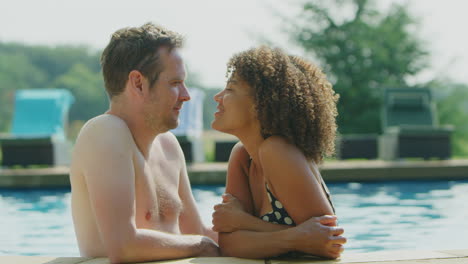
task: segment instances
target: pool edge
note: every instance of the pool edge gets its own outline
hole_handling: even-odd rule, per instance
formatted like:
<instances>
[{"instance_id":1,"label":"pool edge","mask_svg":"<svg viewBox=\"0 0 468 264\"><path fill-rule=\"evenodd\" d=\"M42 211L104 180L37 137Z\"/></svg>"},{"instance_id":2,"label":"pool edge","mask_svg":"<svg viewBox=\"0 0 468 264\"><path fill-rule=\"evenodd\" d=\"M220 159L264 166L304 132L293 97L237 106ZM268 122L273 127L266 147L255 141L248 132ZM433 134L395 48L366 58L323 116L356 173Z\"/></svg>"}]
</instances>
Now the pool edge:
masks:
<instances>
[{"instance_id":1,"label":"pool edge","mask_svg":"<svg viewBox=\"0 0 468 264\"><path fill-rule=\"evenodd\" d=\"M284 264L293 262L296 263L312 263L316 264L325 263L399 263L468 263L468 249L456 249L452 250L438 250L434 251L422 250L392 251L384 251L369 253L357 253L343 254L343 258L336 260L327 260L319 259L315 260L307 259L278 259L256 260L223 257L217 258L191 258L167 261L145 262L146 263L158 263L162 264L167 263L177 264L194 263L248 264L262 263L269 264ZM110 263L107 258L91 258L69 257L22 256L0 256L0 263L31 264L92 264L101 264Z\"/></svg>"}]
</instances>

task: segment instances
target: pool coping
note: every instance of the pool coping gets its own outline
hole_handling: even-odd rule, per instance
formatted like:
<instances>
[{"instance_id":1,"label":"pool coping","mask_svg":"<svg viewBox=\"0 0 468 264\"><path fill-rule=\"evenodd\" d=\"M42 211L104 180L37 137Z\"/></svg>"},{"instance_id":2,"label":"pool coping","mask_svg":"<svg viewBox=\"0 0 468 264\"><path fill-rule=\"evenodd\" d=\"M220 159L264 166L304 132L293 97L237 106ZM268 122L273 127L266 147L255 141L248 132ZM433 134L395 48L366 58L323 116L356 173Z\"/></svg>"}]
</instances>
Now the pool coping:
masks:
<instances>
[{"instance_id":1,"label":"pool coping","mask_svg":"<svg viewBox=\"0 0 468 264\"><path fill-rule=\"evenodd\" d=\"M419 161L384 161L380 160L360 161L328 161L320 166L320 170L326 182L365 182L419 180L464 180L468 179L468 160L464 159L462 160L441 160ZM28 168L10 169L0 168L0 188L43 188L66 187L70 187L69 176L69 167L52 167L50 168ZM188 164L187 168L190 180L192 184L225 184L225 178L227 167L227 163L198 163Z\"/></svg>"},{"instance_id":2,"label":"pool coping","mask_svg":"<svg viewBox=\"0 0 468 264\"><path fill-rule=\"evenodd\" d=\"M154 263L163 264L167 263L174 264L212 264L216 263L225 264L275 264L298 263L304 264L308 263L317 264L348 263L377 263L381 264L420 263L445 263L449 264L462 263L468 263L468 249L459 249L455 250L439 250L435 251L423 250L389 251L383 251L367 253L357 253L343 254L342 258L335 260L314 259L310 258L282 259L263 259L257 260L226 257L209 258L205 257L180 259L176 260L145 262L149 264ZM92 258L70 257L56 257L34 256L0 256L0 263L31 264L107 264L111 262L106 258Z\"/></svg>"}]
</instances>

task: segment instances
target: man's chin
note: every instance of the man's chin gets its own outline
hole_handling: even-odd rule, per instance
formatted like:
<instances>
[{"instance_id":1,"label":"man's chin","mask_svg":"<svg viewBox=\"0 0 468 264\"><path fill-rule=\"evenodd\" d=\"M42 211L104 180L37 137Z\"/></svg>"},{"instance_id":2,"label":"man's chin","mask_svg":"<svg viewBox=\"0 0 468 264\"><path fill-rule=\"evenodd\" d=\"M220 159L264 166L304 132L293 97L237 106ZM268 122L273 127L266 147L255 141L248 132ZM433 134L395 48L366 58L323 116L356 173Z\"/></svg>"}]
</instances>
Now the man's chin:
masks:
<instances>
[{"instance_id":1,"label":"man's chin","mask_svg":"<svg viewBox=\"0 0 468 264\"><path fill-rule=\"evenodd\" d=\"M179 121L178 119L176 120L175 121L170 123L169 125L168 123L168 130L171 130L177 128L179 125Z\"/></svg>"},{"instance_id":2,"label":"man's chin","mask_svg":"<svg viewBox=\"0 0 468 264\"><path fill-rule=\"evenodd\" d=\"M176 123L167 123L160 126L156 129L154 130L157 131L159 132L157 133L165 133L178 127L178 122L174 122Z\"/></svg>"}]
</instances>

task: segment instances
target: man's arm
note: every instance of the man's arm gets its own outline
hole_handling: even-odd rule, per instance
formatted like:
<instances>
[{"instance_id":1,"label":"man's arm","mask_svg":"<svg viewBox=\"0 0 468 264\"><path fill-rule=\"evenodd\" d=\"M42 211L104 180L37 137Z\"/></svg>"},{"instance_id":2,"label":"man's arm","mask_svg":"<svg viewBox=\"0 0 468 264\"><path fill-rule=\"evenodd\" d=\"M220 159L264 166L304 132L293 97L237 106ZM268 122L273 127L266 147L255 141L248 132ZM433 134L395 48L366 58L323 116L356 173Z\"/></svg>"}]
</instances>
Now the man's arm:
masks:
<instances>
[{"instance_id":1,"label":"man's arm","mask_svg":"<svg viewBox=\"0 0 468 264\"><path fill-rule=\"evenodd\" d=\"M181 148L176 139L172 134L173 139L173 143L176 147L179 154L181 165L180 177L179 186L179 195L182 201L183 209L179 217L180 229L183 234L194 234L203 235L213 239L217 244L218 240L218 233L213 231L211 228L206 227L203 223L195 202L188 177L184 155Z\"/></svg>"},{"instance_id":2,"label":"man's arm","mask_svg":"<svg viewBox=\"0 0 468 264\"><path fill-rule=\"evenodd\" d=\"M90 200L97 224L100 236L111 262L136 262L187 257L203 254L210 254L216 247L212 241L201 236L177 235L146 229L137 229L135 221L135 179L133 159L133 149L135 148L130 131L124 122L116 118L97 120L89 125L83 133L80 144L84 144L81 148L80 158L82 162L83 172L87 186Z\"/></svg>"}]
</instances>

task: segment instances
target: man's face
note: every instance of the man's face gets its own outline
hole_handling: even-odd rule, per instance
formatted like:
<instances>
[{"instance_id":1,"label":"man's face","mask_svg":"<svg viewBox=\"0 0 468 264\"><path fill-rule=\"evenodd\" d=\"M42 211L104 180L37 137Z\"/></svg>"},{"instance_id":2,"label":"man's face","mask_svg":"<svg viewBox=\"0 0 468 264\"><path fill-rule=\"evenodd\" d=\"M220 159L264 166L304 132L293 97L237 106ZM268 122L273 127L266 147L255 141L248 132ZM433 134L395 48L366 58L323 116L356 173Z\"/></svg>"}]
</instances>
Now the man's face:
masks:
<instances>
[{"instance_id":1,"label":"man's face","mask_svg":"<svg viewBox=\"0 0 468 264\"><path fill-rule=\"evenodd\" d=\"M190 100L190 96L186 86L185 85L186 72L182 57L180 55L177 49L174 49L170 51L166 48L161 48L159 51L162 65L164 70L160 74L158 79L152 87L150 87L150 94L145 101L143 109L145 117L146 123L152 130L165 132L178 126L178 121L179 113L182 107L183 102Z\"/></svg>"}]
</instances>

